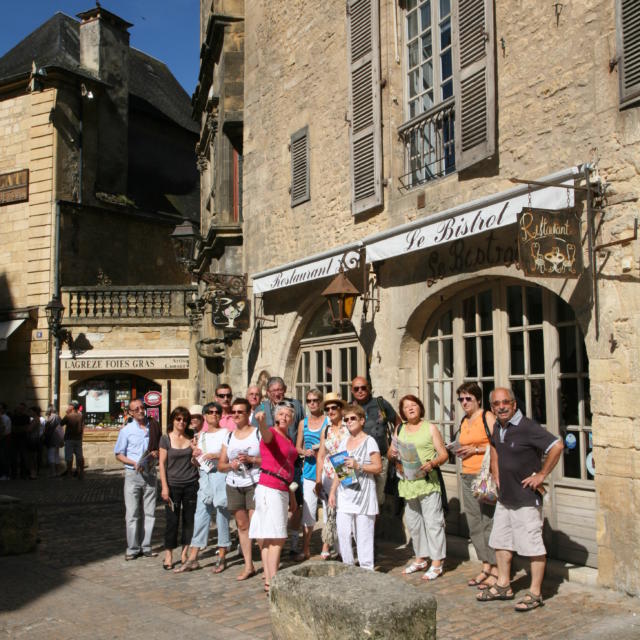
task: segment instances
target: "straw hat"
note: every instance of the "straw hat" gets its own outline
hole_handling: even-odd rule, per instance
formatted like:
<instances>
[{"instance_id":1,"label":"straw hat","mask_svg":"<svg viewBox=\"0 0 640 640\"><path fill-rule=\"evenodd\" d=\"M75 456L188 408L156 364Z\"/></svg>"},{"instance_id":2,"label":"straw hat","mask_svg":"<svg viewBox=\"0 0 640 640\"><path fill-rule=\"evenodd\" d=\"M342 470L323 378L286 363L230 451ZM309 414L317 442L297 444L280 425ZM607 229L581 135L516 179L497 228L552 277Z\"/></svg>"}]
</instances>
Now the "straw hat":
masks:
<instances>
[{"instance_id":1,"label":"straw hat","mask_svg":"<svg viewBox=\"0 0 640 640\"><path fill-rule=\"evenodd\" d=\"M189 412L192 416L195 415L202 415L203 411L202 412L203 408L202 405L196 404L198 405L193 405L189 408Z\"/></svg>"},{"instance_id":2,"label":"straw hat","mask_svg":"<svg viewBox=\"0 0 640 640\"><path fill-rule=\"evenodd\" d=\"M323 405L323 410L327 404L332 403L336 403L340 405L343 410L347 403L341 398L340 394L333 392L329 392L324 396Z\"/></svg>"}]
</instances>

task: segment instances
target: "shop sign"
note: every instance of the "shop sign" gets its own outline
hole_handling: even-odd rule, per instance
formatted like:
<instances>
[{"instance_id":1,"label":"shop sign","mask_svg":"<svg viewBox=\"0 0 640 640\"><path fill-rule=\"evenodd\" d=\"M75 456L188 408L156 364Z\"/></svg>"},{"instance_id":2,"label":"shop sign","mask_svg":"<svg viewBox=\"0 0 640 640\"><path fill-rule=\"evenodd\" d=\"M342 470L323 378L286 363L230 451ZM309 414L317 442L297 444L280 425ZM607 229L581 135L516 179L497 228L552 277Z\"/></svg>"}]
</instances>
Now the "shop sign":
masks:
<instances>
[{"instance_id":1,"label":"shop sign","mask_svg":"<svg viewBox=\"0 0 640 640\"><path fill-rule=\"evenodd\" d=\"M518 216L518 244L520 265L525 275L537 277L551 277L572 278L579 277L583 270L580 222L578 215L572 210L557 210L537 209L526 207Z\"/></svg>"},{"instance_id":2,"label":"shop sign","mask_svg":"<svg viewBox=\"0 0 640 640\"><path fill-rule=\"evenodd\" d=\"M518 254L517 245L511 234L512 243L496 240L494 232L490 232L486 237L477 242L459 239L442 249L431 251L427 258L427 286L430 287L446 277L475 270L498 266L503 266L507 267L517 262Z\"/></svg>"},{"instance_id":3,"label":"shop sign","mask_svg":"<svg viewBox=\"0 0 640 640\"><path fill-rule=\"evenodd\" d=\"M212 324L219 328L233 330L245 330L249 328L250 320L250 303L248 299L246 290L247 284L247 274L205 273L202 278L208 285L204 298L212 304Z\"/></svg>"},{"instance_id":4,"label":"shop sign","mask_svg":"<svg viewBox=\"0 0 640 640\"><path fill-rule=\"evenodd\" d=\"M29 197L29 169L8 173L0 174L0 206L5 205L28 201Z\"/></svg>"},{"instance_id":5,"label":"shop sign","mask_svg":"<svg viewBox=\"0 0 640 640\"><path fill-rule=\"evenodd\" d=\"M160 392L156 391L148 391L144 396L144 404L148 407L155 407L160 405L162 401L162 396Z\"/></svg>"},{"instance_id":6,"label":"shop sign","mask_svg":"<svg viewBox=\"0 0 640 640\"><path fill-rule=\"evenodd\" d=\"M89 370L128 370L161 369L189 369L189 360L185 357L162 357L140 358L131 357L115 358L83 358L63 358L62 361L63 370L76 370L80 371Z\"/></svg>"}]
</instances>

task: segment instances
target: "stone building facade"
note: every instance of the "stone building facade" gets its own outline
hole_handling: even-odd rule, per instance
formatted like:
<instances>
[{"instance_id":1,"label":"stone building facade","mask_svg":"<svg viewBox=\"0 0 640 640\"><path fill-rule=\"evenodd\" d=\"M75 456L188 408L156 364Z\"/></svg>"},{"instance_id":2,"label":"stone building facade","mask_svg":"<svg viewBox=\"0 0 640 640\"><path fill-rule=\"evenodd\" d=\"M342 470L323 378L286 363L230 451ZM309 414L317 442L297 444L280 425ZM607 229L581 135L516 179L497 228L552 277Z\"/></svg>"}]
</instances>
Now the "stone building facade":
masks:
<instances>
[{"instance_id":1,"label":"stone building facade","mask_svg":"<svg viewBox=\"0 0 640 640\"><path fill-rule=\"evenodd\" d=\"M0 327L3 332L0 353L0 398L12 407L21 401L46 407L52 401L63 406L73 399L80 401L90 426L103 428L120 426L128 399L151 392L149 411L162 419L170 405L192 403L189 379L189 306L195 292L175 258L170 234L184 217L197 217L199 185L194 149L197 138L188 96L164 64L129 46L130 23L98 6L74 18L58 13L0 58ZM58 341L48 327L45 311L52 298L62 301L64 312ZM101 466L112 462L113 455L95 457Z\"/></svg>"},{"instance_id":2,"label":"stone building facade","mask_svg":"<svg viewBox=\"0 0 640 640\"><path fill-rule=\"evenodd\" d=\"M462 417L453 391L464 380L477 380L486 392L498 385L511 385L525 411L564 439L565 455L550 479L545 503L546 537L550 555L566 562L597 567L600 584L640 594L640 552L628 542L638 537L640 458L634 399L638 394L640 296L638 292L639 247L634 233L640 184L635 157L640 149L640 115L636 16L628 3L588 1L563 5L485 0L349 0L346 4L255 0L244 16L244 78L242 216L242 270L248 274L254 314L242 339L244 384L264 372L283 375L293 393L302 398L310 385L349 394L348 380L357 373L371 376L374 392L394 401L409 392L424 398L427 414L449 438ZM571 252L530 246L531 255L518 255L521 212L529 208L550 210L546 225L573 211L579 218L579 239ZM328 320L322 292L342 265L370 296L356 307L352 330L336 331ZM457 469L452 465L444 470L452 506L447 522L449 533L466 534ZM537 271L525 276L523 258L530 258Z\"/></svg>"}]
</instances>

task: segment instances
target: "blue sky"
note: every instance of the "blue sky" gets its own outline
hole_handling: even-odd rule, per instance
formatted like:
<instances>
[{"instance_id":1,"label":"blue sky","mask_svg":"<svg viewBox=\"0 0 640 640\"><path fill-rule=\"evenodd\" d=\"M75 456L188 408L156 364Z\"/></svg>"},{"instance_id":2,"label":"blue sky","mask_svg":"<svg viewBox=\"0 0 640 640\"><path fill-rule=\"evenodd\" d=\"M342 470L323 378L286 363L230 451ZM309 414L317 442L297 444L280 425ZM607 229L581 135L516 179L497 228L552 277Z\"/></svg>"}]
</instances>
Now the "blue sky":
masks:
<instances>
[{"instance_id":1,"label":"blue sky","mask_svg":"<svg viewBox=\"0 0 640 640\"><path fill-rule=\"evenodd\" d=\"M188 94L192 95L197 82L199 59L199 0L101 0L102 6L134 25L130 30L132 46L166 63ZM76 14L95 7L95 0L25 0L21 2L2 1L0 15L0 57L59 10L75 18Z\"/></svg>"}]
</instances>

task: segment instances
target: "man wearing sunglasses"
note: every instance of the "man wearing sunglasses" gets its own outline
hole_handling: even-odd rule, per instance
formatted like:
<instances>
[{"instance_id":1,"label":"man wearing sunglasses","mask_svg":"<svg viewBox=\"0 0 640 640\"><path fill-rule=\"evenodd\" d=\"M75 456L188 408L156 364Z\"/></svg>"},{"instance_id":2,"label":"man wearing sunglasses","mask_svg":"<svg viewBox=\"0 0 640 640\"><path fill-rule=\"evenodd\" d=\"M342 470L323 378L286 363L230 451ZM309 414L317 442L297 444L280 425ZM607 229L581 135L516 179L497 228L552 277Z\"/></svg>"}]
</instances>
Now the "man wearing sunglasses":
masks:
<instances>
[{"instance_id":1,"label":"man wearing sunglasses","mask_svg":"<svg viewBox=\"0 0 640 640\"><path fill-rule=\"evenodd\" d=\"M496 583L477 595L479 601L511 600L515 597L510 584L510 571L513 554L529 557L531 565L531 583L528 593L516 604L515 611L524 612L543 606L541 587L546 564L546 552L542 535L543 524L542 505L543 482L560 459L563 449L562 441L533 420L524 416L517 406L513 392L507 388L495 388L490 395L491 408L497 419L491 439L491 471L500 489L489 544L496 552L498 578Z\"/></svg>"},{"instance_id":2,"label":"man wearing sunglasses","mask_svg":"<svg viewBox=\"0 0 640 640\"><path fill-rule=\"evenodd\" d=\"M129 403L128 412L131 419L119 432L114 451L117 460L123 463L125 468L124 496L127 545L125 560L133 560L140 556L153 557L158 554L152 552L151 541L155 519L155 513L157 486L156 463L161 435L160 425L154 420L147 417L142 399L134 398Z\"/></svg>"},{"instance_id":3,"label":"man wearing sunglasses","mask_svg":"<svg viewBox=\"0 0 640 640\"><path fill-rule=\"evenodd\" d=\"M364 377L358 376L352 380L351 387L353 402L361 406L365 413L366 418L364 428L364 432L375 439L379 447L382 460L382 472L375 476L376 484L376 492L379 506L383 505L385 498L384 491L387 477L388 467L387 449L389 445L387 425L397 426L401 421L391 405L381 396L373 398L370 385Z\"/></svg>"},{"instance_id":4,"label":"man wearing sunglasses","mask_svg":"<svg viewBox=\"0 0 640 640\"><path fill-rule=\"evenodd\" d=\"M224 383L217 386L215 391L216 401L222 408L222 415L219 421L219 427L228 429L229 431L233 431L237 428L231 412L231 404L233 397L232 387L228 384Z\"/></svg>"}]
</instances>

